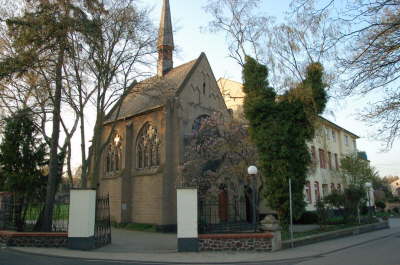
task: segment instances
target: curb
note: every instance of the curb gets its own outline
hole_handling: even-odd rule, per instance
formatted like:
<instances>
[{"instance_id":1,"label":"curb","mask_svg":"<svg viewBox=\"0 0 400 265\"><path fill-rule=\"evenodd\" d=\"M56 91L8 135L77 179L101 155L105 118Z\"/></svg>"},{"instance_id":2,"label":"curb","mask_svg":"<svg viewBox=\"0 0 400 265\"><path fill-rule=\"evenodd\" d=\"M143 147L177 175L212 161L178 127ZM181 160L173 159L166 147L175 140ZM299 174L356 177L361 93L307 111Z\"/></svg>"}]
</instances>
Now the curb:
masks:
<instances>
[{"instance_id":1,"label":"curb","mask_svg":"<svg viewBox=\"0 0 400 265\"><path fill-rule=\"evenodd\" d=\"M353 227L336 230L300 238L294 239L293 242L294 247L297 247L312 244L329 240L342 238L362 234L377 231L385 229L390 229L389 223L386 221L382 222ZM282 249L286 249L291 248L291 240L286 240L282 242Z\"/></svg>"},{"instance_id":2,"label":"curb","mask_svg":"<svg viewBox=\"0 0 400 265\"><path fill-rule=\"evenodd\" d=\"M33 253L31 252L13 248L6 248L10 250L10 251L39 256L42 256L56 258L61 258L75 260L79 259L80 260L84 259L85 260L108 262L120 262L148 264L205 264L203 265L211 264L209 265L216 264L269 264L273 262L282 262L299 261L303 261L311 259L320 257L344 250L344 249L348 249L383 239L398 235L400 235L400 231L395 233L367 240L345 247L340 248L325 252L313 255L295 257L295 258L280 259L262 260L249 261L213 262L195 262L173 261L153 261L131 260L107 259L100 259L79 257L75 257L55 255L39 253Z\"/></svg>"}]
</instances>

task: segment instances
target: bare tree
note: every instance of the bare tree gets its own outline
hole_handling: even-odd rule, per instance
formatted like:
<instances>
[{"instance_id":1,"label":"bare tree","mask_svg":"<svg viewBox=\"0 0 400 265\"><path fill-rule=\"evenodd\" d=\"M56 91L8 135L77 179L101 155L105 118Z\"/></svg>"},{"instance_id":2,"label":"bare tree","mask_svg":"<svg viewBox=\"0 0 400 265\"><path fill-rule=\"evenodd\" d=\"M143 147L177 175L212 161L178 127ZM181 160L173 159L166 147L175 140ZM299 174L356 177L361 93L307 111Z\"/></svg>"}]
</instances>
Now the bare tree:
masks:
<instances>
[{"instance_id":1,"label":"bare tree","mask_svg":"<svg viewBox=\"0 0 400 265\"><path fill-rule=\"evenodd\" d=\"M155 47L156 31L149 17L149 9L136 7L134 0L115 0L110 2L105 6L106 12L95 12L91 14L99 24L101 31L98 36L86 40L86 45L77 45L76 57L77 61L73 63L76 74L78 102L75 104L77 112L81 117L81 141L82 163L82 186L86 188L89 174L91 186L96 188L100 171L100 162L103 153L111 139L116 123L111 124L111 129L107 136L104 127L106 119L106 113L112 111L114 117L118 117L121 105L125 97L131 93L136 93L134 86L135 80L149 74L148 67L156 51ZM83 118L87 102L91 103L94 107L96 115L90 154L86 155L85 136L85 130ZM83 78L79 69L82 61L85 69ZM93 163L89 171L89 161Z\"/></svg>"},{"instance_id":2,"label":"bare tree","mask_svg":"<svg viewBox=\"0 0 400 265\"><path fill-rule=\"evenodd\" d=\"M336 58L337 67L342 77L340 92L343 96L354 95L366 95L373 93L378 100L374 100L371 105L360 115L364 120L372 124L379 124L379 128L375 136L379 139L384 140L387 149L391 148L394 142L400 135L400 94L398 84L400 65L399 35L400 29L400 1L393 0L353 1L354 0L338 1L333 0L327 1L297 0L293 2L296 7L302 7L312 4L313 8L309 12L318 17L323 12L330 11L329 22L336 27L338 33L334 40L338 51Z\"/></svg>"},{"instance_id":3,"label":"bare tree","mask_svg":"<svg viewBox=\"0 0 400 265\"><path fill-rule=\"evenodd\" d=\"M288 10L284 21L279 24L275 24L275 19L260 12L261 1L257 0L209 0L205 8L206 12L212 15L213 19L206 28L211 32L221 32L225 33L229 49L229 56L236 60L242 67L245 55L252 56L258 61L268 65L272 75L270 79L273 86L278 90L286 90L304 80L305 70L310 63L319 62L323 63L333 55L335 46L331 39L336 33L334 25L327 23L328 11L321 12L317 16L311 12L313 4L311 3ZM334 71L327 70L330 83L334 83Z\"/></svg>"}]
</instances>

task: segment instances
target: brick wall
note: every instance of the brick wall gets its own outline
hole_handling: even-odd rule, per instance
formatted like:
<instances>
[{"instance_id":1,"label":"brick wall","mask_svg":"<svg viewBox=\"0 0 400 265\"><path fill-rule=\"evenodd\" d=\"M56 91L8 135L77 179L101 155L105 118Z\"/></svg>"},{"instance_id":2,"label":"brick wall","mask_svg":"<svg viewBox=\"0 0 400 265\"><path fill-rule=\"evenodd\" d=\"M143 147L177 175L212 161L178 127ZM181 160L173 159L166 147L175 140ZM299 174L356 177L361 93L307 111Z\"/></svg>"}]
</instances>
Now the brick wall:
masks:
<instances>
[{"instance_id":1,"label":"brick wall","mask_svg":"<svg viewBox=\"0 0 400 265\"><path fill-rule=\"evenodd\" d=\"M7 231L0 231L0 244L3 244L7 246L30 247L66 247L67 245L68 237L67 233L36 233L32 232L32 233L17 232Z\"/></svg>"},{"instance_id":2,"label":"brick wall","mask_svg":"<svg viewBox=\"0 0 400 265\"><path fill-rule=\"evenodd\" d=\"M273 251L272 240L274 236L270 233L254 233L252 234L207 234L199 235L199 250L202 251Z\"/></svg>"}]
</instances>

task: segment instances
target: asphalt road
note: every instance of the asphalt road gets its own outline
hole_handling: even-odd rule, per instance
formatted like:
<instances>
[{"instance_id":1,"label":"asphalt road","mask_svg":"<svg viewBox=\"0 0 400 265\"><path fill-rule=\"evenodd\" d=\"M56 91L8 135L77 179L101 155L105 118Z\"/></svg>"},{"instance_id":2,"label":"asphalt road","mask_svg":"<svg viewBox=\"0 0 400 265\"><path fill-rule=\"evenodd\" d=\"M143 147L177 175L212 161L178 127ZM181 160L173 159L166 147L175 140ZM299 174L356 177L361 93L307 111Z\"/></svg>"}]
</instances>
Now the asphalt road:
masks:
<instances>
[{"instance_id":1,"label":"asphalt road","mask_svg":"<svg viewBox=\"0 0 400 265\"><path fill-rule=\"evenodd\" d=\"M321 256L304 259L290 260L275 262L266 262L262 263L256 262L243 263L241 264L254 265L270 264L283 265L365 265L400 265L400 232L387 237L336 251ZM134 265L165 264L165 263L128 262L120 261L86 260L80 259L54 257L39 255L35 255L14 251L3 247L0 251L0 265L117 265ZM318 243L314 246L318 247Z\"/></svg>"}]
</instances>

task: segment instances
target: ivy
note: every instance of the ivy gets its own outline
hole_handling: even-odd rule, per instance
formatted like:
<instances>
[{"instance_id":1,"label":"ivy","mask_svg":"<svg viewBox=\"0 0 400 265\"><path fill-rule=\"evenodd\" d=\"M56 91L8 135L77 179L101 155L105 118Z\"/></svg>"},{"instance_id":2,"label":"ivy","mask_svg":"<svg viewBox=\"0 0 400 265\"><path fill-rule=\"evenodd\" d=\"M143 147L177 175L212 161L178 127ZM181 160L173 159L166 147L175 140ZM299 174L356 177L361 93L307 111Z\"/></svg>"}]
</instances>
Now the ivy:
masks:
<instances>
[{"instance_id":1,"label":"ivy","mask_svg":"<svg viewBox=\"0 0 400 265\"><path fill-rule=\"evenodd\" d=\"M276 210L282 223L288 221L289 201L288 182L290 177L292 181L293 204L294 216L299 217L304 210L305 205L303 192L307 174L308 166L312 162L306 142L312 140L315 132L315 121L325 108L327 101L326 86L323 80L323 66L318 63L312 63L307 67L305 80L289 90L282 95L278 95L268 82L268 70L266 66L259 63L251 57L246 57L246 62L243 69L244 91L246 95L244 101L244 113L250 124L250 135L258 150L264 189L264 195L269 206Z\"/></svg>"}]
</instances>

